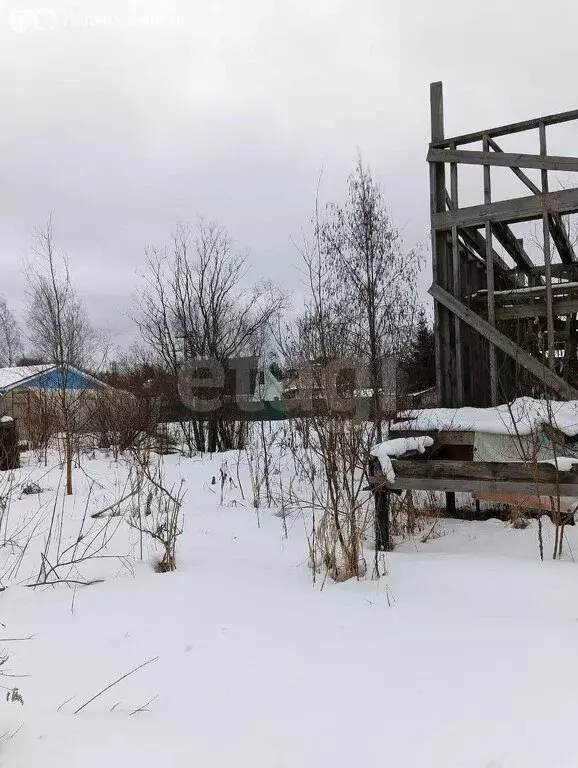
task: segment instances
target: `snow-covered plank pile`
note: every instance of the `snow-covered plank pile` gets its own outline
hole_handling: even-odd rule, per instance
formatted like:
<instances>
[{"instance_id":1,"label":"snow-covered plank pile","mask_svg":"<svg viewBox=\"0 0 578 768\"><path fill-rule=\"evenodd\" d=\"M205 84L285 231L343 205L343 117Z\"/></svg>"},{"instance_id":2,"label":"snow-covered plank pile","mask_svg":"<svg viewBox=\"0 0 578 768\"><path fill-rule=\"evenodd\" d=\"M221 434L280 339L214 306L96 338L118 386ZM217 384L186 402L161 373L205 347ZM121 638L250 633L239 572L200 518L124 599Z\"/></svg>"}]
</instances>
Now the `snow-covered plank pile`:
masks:
<instances>
[{"instance_id":1,"label":"snow-covered plank pile","mask_svg":"<svg viewBox=\"0 0 578 768\"><path fill-rule=\"evenodd\" d=\"M569 473L578 462L578 452L572 450L572 446L554 446L544 432L546 426L572 440L578 436L578 401L563 402L542 400L524 397L507 404L486 408L445 408L423 409L402 412L398 423L392 425L390 429L392 436L397 432L470 432L474 435L472 460L478 462L529 462L550 463L560 471ZM378 458L388 482L392 482L396 479L391 460L413 451L423 453L426 447L433 445L431 438L416 435L415 437L391 439L374 447L371 454Z\"/></svg>"},{"instance_id":2,"label":"snow-covered plank pile","mask_svg":"<svg viewBox=\"0 0 578 768\"><path fill-rule=\"evenodd\" d=\"M578 401L562 402L521 397L511 403L488 408L440 408L406 411L400 414L401 421L391 426L391 432L408 430L423 431L432 430L481 432L502 435L531 435L541 430L545 425L549 425L569 437L578 437Z\"/></svg>"}]
</instances>

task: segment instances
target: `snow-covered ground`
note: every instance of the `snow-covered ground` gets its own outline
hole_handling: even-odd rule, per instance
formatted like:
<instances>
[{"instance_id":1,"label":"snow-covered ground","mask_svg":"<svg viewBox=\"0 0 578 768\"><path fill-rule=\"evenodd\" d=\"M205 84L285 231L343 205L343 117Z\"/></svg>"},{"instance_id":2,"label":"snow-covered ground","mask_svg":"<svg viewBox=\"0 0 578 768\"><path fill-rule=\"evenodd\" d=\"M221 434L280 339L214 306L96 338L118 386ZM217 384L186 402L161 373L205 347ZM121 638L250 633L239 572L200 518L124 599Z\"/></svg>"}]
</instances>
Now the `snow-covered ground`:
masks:
<instances>
[{"instance_id":1,"label":"snow-covered ground","mask_svg":"<svg viewBox=\"0 0 578 768\"><path fill-rule=\"evenodd\" d=\"M416 536L388 556L388 574L378 581L367 580L313 587L307 564L306 523L299 514L288 520L289 538L285 538L281 519L265 507L258 517L236 488L228 487L221 505L219 475L222 459L165 457L166 473L175 482L186 479L185 530L179 541L177 573L157 574L152 569L153 553L147 546L141 563L138 536L120 517L105 553L116 557L84 562L67 578L106 578L94 586L25 587L38 576L41 551L57 493L62 500L61 468L36 465L28 455L28 465L14 474L18 488L34 479L44 490L40 495L12 496L7 530L35 534L23 555L15 542L0 549L0 570L6 590L0 594L0 638L34 637L28 641L0 642L11 656L3 671L24 676L0 679L5 688L18 687L25 702L0 703L0 766L7 768L199 767L206 768L334 768L376 765L437 768L576 768L575 703L578 686L578 569L569 552L578 545L576 529L567 528L566 561L539 563L535 524L521 531L494 520L483 524L442 520L426 545ZM86 507L92 513L123 495L126 468L100 456L75 470L75 495L66 501L60 550L73 543ZM156 660L118 684L75 715L77 709L106 686L144 662ZM545 522L546 553L553 548L551 525Z\"/></svg>"}]
</instances>

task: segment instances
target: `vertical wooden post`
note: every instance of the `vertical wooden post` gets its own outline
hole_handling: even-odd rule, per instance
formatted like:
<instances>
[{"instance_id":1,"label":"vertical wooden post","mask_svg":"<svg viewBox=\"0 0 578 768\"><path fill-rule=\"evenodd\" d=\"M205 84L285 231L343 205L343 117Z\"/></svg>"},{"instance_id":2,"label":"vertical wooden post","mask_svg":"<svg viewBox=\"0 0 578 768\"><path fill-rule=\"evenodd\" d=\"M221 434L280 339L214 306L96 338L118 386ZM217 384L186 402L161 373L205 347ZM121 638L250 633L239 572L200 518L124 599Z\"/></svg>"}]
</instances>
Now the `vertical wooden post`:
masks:
<instances>
[{"instance_id":1,"label":"vertical wooden post","mask_svg":"<svg viewBox=\"0 0 578 768\"><path fill-rule=\"evenodd\" d=\"M436 377L442 406L451 407L457 405L458 380L461 376L461 371L457 370L457 365L452 366L449 331L450 327L450 315L447 309L434 302L436 346ZM432 249L433 281L451 293L454 289L454 284L450 279L450 257L447 232L436 232L432 223ZM430 190L432 215L446 210L446 194L445 167L443 163L430 163ZM443 87L442 82L435 82L430 85L431 128L431 142L442 140L444 136ZM455 508L455 494L446 493L446 507L450 509ZM453 363L457 359L454 354Z\"/></svg>"},{"instance_id":2,"label":"vertical wooden post","mask_svg":"<svg viewBox=\"0 0 578 768\"><path fill-rule=\"evenodd\" d=\"M493 258L493 247L491 223L487 220L485 226L486 253L487 292L488 312L488 322L495 327L494 271ZM490 383L491 405L498 405L497 368L496 348L490 343ZM483 170L484 178L484 203L491 203L491 170L489 165L485 165ZM484 152L489 152L489 141L487 135L483 139L483 148Z\"/></svg>"},{"instance_id":3,"label":"vertical wooden post","mask_svg":"<svg viewBox=\"0 0 578 768\"><path fill-rule=\"evenodd\" d=\"M461 320L456 316L454 316L454 330L455 350L454 354L456 382L455 389L455 406L463 406L463 377L461 331ZM452 229L452 252L453 274L453 290L454 296L461 301L461 278L459 246L458 235L458 230L455 225ZM453 208L457 209L459 204L458 195L458 170L457 163L450 163L450 195ZM450 148L455 150L455 143L451 143Z\"/></svg>"},{"instance_id":4,"label":"vertical wooden post","mask_svg":"<svg viewBox=\"0 0 578 768\"><path fill-rule=\"evenodd\" d=\"M390 531L389 520L390 498L390 492L386 490L380 489L375 491L375 542L377 551L390 551Z\"/></svg>"},{"instance_id":5,"label":"vertical wooden post","mask_svg":"<svg viewBox=\"0 0 578 768\"><path fill-rule=\"evenodd\" d=\"M382 487L377 486L374 491L374 499L375 505L374 522L375 552L390 551L390 530L389 521L390 499L390 492ZM383 477L378 459L373 457L371 461L371 475L375 481Z\"/></svg>"},{"instance_id":6,"label":"vertical wooden post","mask_svg":"<svg viewBox=\"0 0 578 768\"><path fill-rule=\"evenodd\" d=\"M553 370L555 366L555 354L554 331L552 286L550 235L548 212L545 208L542 215L543 227L544 256L545 272L546 294L547 330L548 364L550 369ZM542 121L539 126L539 134L540 154L545 156L547 152L546 133L546 129L545 125ZM541 172L542 192L547 194L548 190L548 171L542 168Z\"/></svg>"},{"instance_id":7,"label":"vertical wooden post","mask_svg":"<svg viewBox=\"0 0 578 768\"><path fill-rule=\"evenodd\" d=\"M447 311L434 300L434 311L436 354L436 378L442 406L452 406L451 381L452 376L448 376L449 358L449 340L447 332L449 328L449 316ZM433 282L447 289L448 268L447 249L447 233L435 231L432 223L431 235L432 241L432 256ZM445 168L443 163L430 163L430 205L432 214L446 210ZM442 140L444 136L443 96L443 87L441 82L435 82L430 85L431 130L431 142Z\"/></svg>"}]
</instances>

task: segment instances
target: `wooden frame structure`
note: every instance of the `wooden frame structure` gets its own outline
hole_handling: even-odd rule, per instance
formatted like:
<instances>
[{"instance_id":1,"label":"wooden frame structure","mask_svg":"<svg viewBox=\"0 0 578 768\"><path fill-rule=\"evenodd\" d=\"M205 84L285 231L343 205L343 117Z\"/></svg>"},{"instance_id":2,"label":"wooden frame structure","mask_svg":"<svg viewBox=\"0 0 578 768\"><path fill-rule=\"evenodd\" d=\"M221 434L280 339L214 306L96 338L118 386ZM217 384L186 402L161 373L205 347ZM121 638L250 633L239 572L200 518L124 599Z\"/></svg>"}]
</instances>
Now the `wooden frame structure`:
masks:
<instances>
[{"instance_id":1,"label":"wooden frame structure","mask_svg":"<svg viewBox=\"0 0 578 768\"><path fill-rule=\"evenodd\" d=\"M448 407L466 405L489 406L518 394L529 394L537 386L565 399L578 399L577 323L578 307L578 259L562 215L578 213L578 187L552 191L549 172L578 173L578 158L547 154L547 127L578 120L577 110L447 138L444 134L442 82L430 85L431 119L431 142L429 148L433 283L430 292L434 299L437 376L441 405ZM459 197L459 167L470 164L481 168L483 204L461 207ZM492 194L492 169L496 167L509 168L530 195L498 201ZM543 264L536 263L511 228L515 223L541 220ZM499 142L502 137L529 131L537 133L539 154L504 152ZM536 184L523 169L540 170L540 185Z\"/></svg>"},{"instance_id":2,"label":"wooden frame structure","mask_svg":"<svg viewBox=\"0 0 578 768\"><path fill-rule=\"evenodd\" d=\"M373 459L369 474L369 489L373 492L375 501L374 525L376 548L383 551L391 550L390 521L391 493L398 494L404 491L425 490L446 493L446 510L451 515L455 514L455 493L473 494L477 498L476 507L479 513L479 499L545 511L551 514L560 524L574 524L574 513L568 506L569 499L578 499L578 467L566 472L547 462L531 461L486 462L473 460L475 436L474 431L428 430L408 430L395 432L400 437L430 437L434 443L421 454L413 452L390 461L396 478L389 482L384 478L378 459Z\"/></svg>"},{"instance_id":3,"label":"wooden frame structure","mask_svg":"<svg viewBox=\"0 0 578 768\"><path fill-rule=\"evenodd\" d=\"M433 283L429 291L434 299L437 383L442 407L491 406L520 395L543 392L567 399L578 399L578 258L562 216L578 213L578 186L553 190L549 172L578 173L578 157L552 155L547 152L547 127L578 120L578 109L448 138L444 134L442 82L430 85L431 137L429 148ZM473 462L474 432L408 430L397 434L402 437L432 436L434 445L422 455L391 460L396 480L387 483L376 460L371 469L370 486L375 496L375 536L377 549L390 549L389 518L390 494L408 490L445 491L448 511L455 511L455 492L471 493L498 500L508 495L542 506L543 498L560 512L560 497L578 497L578 471L562 472L557 467L535 462ZM492 168L508 168L525 189L526 195L500 201L492 191ZM459 168L466 165L480 167L480 205L460 205ZM511 227L525 221L541 222L541 258L535 260ZM503 151L502 137L533 131L539 151L534 154ZM540 185L525 172L540 170Z\"/></svg>"}]
</instances>

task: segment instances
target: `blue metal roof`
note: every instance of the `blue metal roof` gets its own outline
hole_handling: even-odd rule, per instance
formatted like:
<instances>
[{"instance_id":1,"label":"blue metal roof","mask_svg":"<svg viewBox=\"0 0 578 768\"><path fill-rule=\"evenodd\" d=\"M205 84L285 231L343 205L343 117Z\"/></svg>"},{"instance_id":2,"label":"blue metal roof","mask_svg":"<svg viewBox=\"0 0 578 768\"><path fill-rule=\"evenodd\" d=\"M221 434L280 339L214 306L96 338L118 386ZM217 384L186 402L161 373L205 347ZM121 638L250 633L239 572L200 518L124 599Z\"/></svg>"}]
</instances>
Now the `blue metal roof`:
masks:
<instances>
[{"instance_id":1,"label":"blue metal roof","mask_svg":"<svg viewBox=\"0 0 578 768\"><path fill-rule=\"evenodd\" d=\"M106 386L101 382L89 375L72 368L55 367L49 370L13 383L9 386L0 391L1 395L10 390L19 388L56 389L66 386L67 389L76 390L102 389Z\"/></svg>"}]
</instances>

